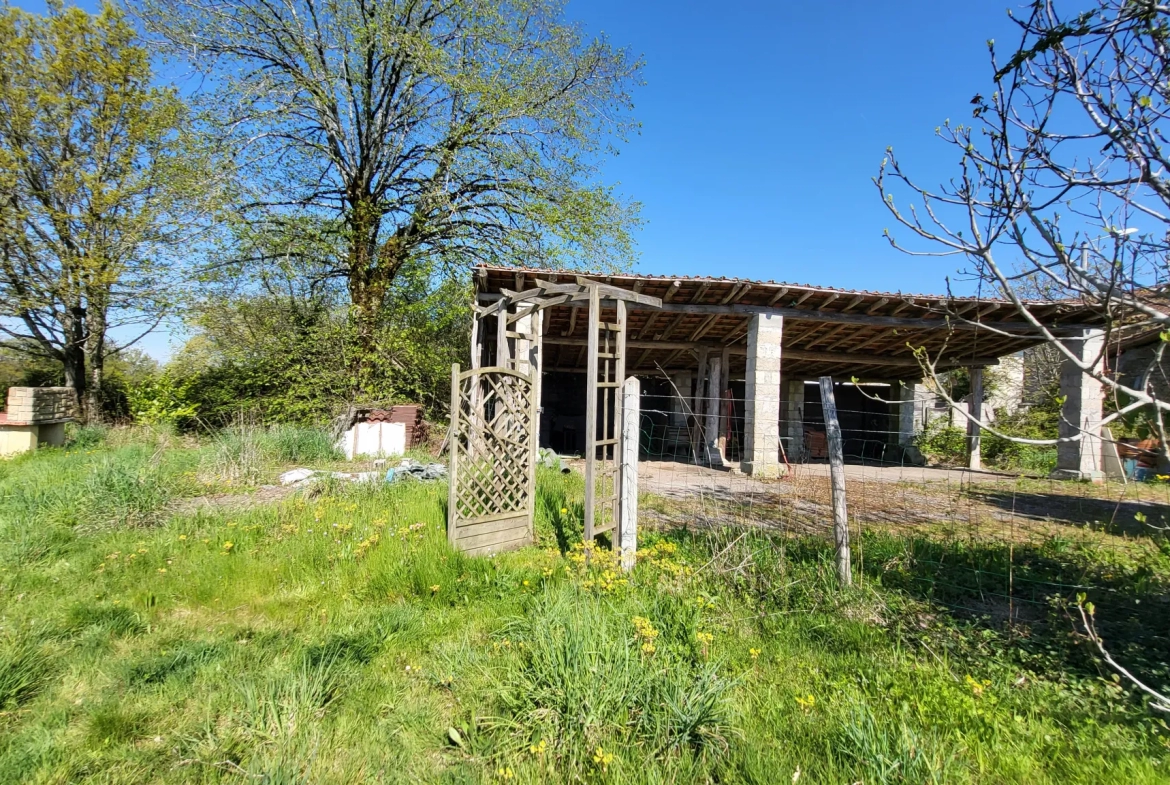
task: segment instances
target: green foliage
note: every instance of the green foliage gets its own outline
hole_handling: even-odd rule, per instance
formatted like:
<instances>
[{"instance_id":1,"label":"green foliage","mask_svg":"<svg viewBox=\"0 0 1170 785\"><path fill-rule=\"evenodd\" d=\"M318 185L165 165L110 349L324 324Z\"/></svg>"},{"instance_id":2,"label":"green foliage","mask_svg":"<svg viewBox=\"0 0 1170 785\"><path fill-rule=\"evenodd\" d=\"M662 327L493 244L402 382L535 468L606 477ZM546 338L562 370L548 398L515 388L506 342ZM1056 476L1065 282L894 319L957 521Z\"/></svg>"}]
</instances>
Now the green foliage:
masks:
<instances>
[{"instance_id":1,"label":"green foliage","mask_svg":"<svg viewBox=\"0 0 1170 785\"><path fill-rule=\"evenodd\" d=\"M0 266L0 313L16 348L59 365L65 382L76 389L83 405L97 418L103 405L102 374L105 361L116 348L105 335L111 325L145 328L174 303L174 252L203 216L203 198L215 184L204 146L186 144L190 121L186 107L173 90L154 87L150 58L122 11L105 2L97 14L51 2L45 17L6 6L0 17L0 103L0 222L7 242Z\"/></svg>"},{"instance_id":2,"label":"green foliage","mask_svg":"<svg viewBox=\"0 0 1170 785\"><path fill-rule=\"evenodd\" d=\"M156 376L149 377L131 386L127 391L129 413L136 422L148 425L162 425L175 426L188 421L195 417L198 410L198 405L189 401L189 382L183 383L178 382L168 373L164 372Z\"/></svg>"},{"instance_id":3,"label":"green foliage","mask_svg":"<svg viewBox=\"0 0 1170 785\"><path fill-rule=\"evenodd\" d=\"M211 99L227 136L247 150L246 185L253 191L240 218L247 244L267 252L255 256L264 267L279 259L305 270L325 267L317 281L343 280L361 353L356 368L372 359L378 322L400 274L419 263L444 278L476 261L503 263L625 265L632 254L631 229L637 225L638 208L598 181L598 161L632 130L630 89L639 82L640 63L601 36L591 39L565 17L563 4L546 0L520 0L502 5L482 0L424 5L337 0L324 10L305 0L267 5L234 0L226 7L210 0L146 0L139 5L140 19L180 57L189 59L217 89ZM311 228L320 244L281 243L288 225Z\"/></svg>"},{"instance_id":4,"label":"green foliage","mask_svg":"<svg viewBox=\"0 0 1170 785\"><path fill-rule=\"evenodd\" d=\"M311 464L341 459L342 455L332 443L328 434L322 430L291 425L261 426L242 421L218 431L212 436L210 448L204 453L201 468L201 475L205 482L247 486L256 484L270 474L275 464Z\"/></svg>"},{"instance_id":5,"label":"green foliage","mask_svg":"<svg viewBox=\"0 0 1170 785\"><path fill-rule=\"evenodd\" d=\"M941 417L930 421L916 438L915 444L929 462L947 465L960 465L966 463L966 430L951 425Z\"/></svg>"},{"instance_id":6,"label":"green foliage","mask_svg":"<svg viewBox=\"0 0 1170 785\"><path fill-rule=\"evenodd\" d=\"M1042 475L1046 475L1056 466L1056 446L1022 444L1011 440L1011 437L1030 439L1055 439L1059 434L1059 407L1054 403L1048 406L1036 406L1009 414L1001 414L995 421L994 426L1003 436L988 432L983 435L981 446L982 454L988 465L1007 470L1015 470Z\"/></svg>"},{"instance_id":7,"label":"green foliage","mask_svg":"<svg viewBox=\"0 0 1170 785\"><path fill-rule=\"evenodd\" d=\"M453 362L466 363L469 289L462 283L434 279L426 268L408 265L393 288L375 331L376 350L367 356L360 374L355 374L356 357L362 353L360 335L336 296L324 291L307 300L274 296L207 300L192 318L197 331L169 368L182 383L188 401L197 406L202 420L216 426L232 422L242 411L256 414L262 421L319 424L337 414L348 403L422 403L431 419L441 419L449 403L450 367Z\"/></svg>"}]
</instances>

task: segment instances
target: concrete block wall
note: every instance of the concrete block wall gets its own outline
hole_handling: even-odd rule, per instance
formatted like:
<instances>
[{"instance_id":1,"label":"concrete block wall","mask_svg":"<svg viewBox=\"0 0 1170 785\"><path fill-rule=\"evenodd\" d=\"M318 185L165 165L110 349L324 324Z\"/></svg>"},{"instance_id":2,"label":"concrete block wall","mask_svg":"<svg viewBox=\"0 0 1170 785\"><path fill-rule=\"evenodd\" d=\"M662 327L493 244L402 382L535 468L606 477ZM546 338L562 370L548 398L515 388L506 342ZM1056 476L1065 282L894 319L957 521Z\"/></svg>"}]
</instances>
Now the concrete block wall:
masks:
<instances>
[{"instance_id":1,"label":"concrete block wall","mask_svg":"<svg viewBox=\"0 0 1170 785\"><path fill-rule=\"evenodd\" d=\"M70 419L76 416L76 401L73 389L68 387L13 387L8 389L7 404L7 416L10 421L25 422L40 422Z\"/></svg>"}]
</instances>

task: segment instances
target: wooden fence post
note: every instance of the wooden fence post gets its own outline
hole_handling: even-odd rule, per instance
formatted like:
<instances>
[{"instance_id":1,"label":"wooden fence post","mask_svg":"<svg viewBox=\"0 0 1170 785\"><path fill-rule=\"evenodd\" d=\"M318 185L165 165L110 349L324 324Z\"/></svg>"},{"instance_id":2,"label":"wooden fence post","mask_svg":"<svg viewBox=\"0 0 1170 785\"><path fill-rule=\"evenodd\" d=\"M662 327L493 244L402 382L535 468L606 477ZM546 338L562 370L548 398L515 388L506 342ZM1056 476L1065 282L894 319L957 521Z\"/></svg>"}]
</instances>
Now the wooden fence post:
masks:
<instances>
[{"instance_id":1,"label":"wooden fence post","mask_svg":"<svg viewBox=\"0 0 1170 785\"><path fill-rule=\"evenodd\" d=\"M842 585L847 586L852 584L850 547L846 501L846 493L842 437L836 408L832 377L823 375L819 380L828 447L828 453L830 465L835 546L838 576Z\"/></svg>"},{"instance_id":2,"label":"wooden fence post","mask_svg":"<svg viewBox=\"0 0 1170 785\"><path fill-rule=\"evenodd\" d=\"M981 470L981 429L978 423L982 420L983 376L983 368L977 367L969 369L970 391L968 398L968 412L973 419L967 419L968 449L968 468L976 471Z\"/></svg>"},{"instance_id":3,"label":"wooden fence post","mask_svg":"<svg viewBox=\"0 0 1170 785\"><path fill-rule=\"evenodd\" d=\"M622 570L631 571L636 563L638 503L638 462L640 431L640 382L635 376L625 380L622 388L620 478L619 544Z\"/></svg>"}]
</instances>

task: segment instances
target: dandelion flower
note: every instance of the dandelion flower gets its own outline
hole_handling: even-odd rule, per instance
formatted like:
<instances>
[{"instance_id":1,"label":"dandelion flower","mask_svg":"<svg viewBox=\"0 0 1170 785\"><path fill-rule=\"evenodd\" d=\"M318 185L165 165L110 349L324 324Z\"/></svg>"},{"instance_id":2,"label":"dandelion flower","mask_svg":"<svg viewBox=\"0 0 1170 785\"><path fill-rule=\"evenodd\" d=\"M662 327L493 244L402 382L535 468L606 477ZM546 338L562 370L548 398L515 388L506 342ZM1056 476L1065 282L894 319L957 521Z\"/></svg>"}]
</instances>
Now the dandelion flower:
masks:
<instances>
[{"instance_id":1,"label":"dandelion flower","mask_svg":"<svg viewBox=\"0 0 1170 785\"><path fill-rule=\"evenodd\" d=\"M522 583L522 585L526 587L530 585L529 581L528 580L524 580Z\"/></svg>"},{"instance_id":2,"label":"dandelion flower","mask_svg":"<svg viewBox=\"0 0 1170 785\"><path fill-rule=\"evenodd\" d=\"M181 541L185 541L188 537L184 534L182 534L177 538Z\"/></svg>"},{"instance_id":3,"label":"dandelion flower","mask_svg":"<svg viewBox=\"0 0 1170 785\"><path fill-rule=\"evenodd\" d=\"M229 541L224 542L222 547L225 552L230 552L234 547L234 542Z\"/></svg>"},{"instance_id":4,"label":"dandelion flower","mask_svg":"<svg viewBox=\"0 0 1170 785\"><path fill-rule=\"evenodd\" d=\"M614 754L606 751L600 746L598 746L595 751L593 759L595 764L599 765L603 770L607 770L609 764L611 764L614 760Z\"/></svg>"},{"instance_id":5,"label":"dandelion flower","mask_svg":"<svg viewBox=\"0 0 1170 785\"><path fill-rule=\"evenodd\" d=\"M564 515L568 513L568 509L564 507L563 506L560 510L560 514Z\"/></svg>"}]
</instances>

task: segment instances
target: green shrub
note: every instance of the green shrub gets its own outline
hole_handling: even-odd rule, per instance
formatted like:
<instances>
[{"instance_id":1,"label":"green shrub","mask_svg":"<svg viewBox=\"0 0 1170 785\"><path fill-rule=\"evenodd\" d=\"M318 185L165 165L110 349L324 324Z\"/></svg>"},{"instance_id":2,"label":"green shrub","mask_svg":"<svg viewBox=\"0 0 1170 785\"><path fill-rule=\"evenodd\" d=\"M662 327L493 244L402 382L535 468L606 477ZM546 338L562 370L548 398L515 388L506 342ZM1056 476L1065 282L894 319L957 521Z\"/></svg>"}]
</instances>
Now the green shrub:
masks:
<instances>
[{"instance_id":1,"label":"green shrub","mask_svg":"<svg viewBox=\"0 0 1170 785\"><path fill-rule=\"evenodd\" d=\"M137 422L149 425L165 424L173 426L186 423L194 418L198 410L197 404L190 400L189 389L190 381L178 382L168 372L157 375L149 377L127 389L128 404L131 416Z\"/></svg>"},{"instance_id":2,"label":"green shrub","mask_svg":"<svg viewBox=\"0 0 1170 785\"><path fill-rule=\"evenodd\" d=\"M966 462L966 435L965 430L951 425L941 418L929 422L916 439L915 444L931 463L938 463L946 465L959 465Z\"/></svg>"}]
</instances>

